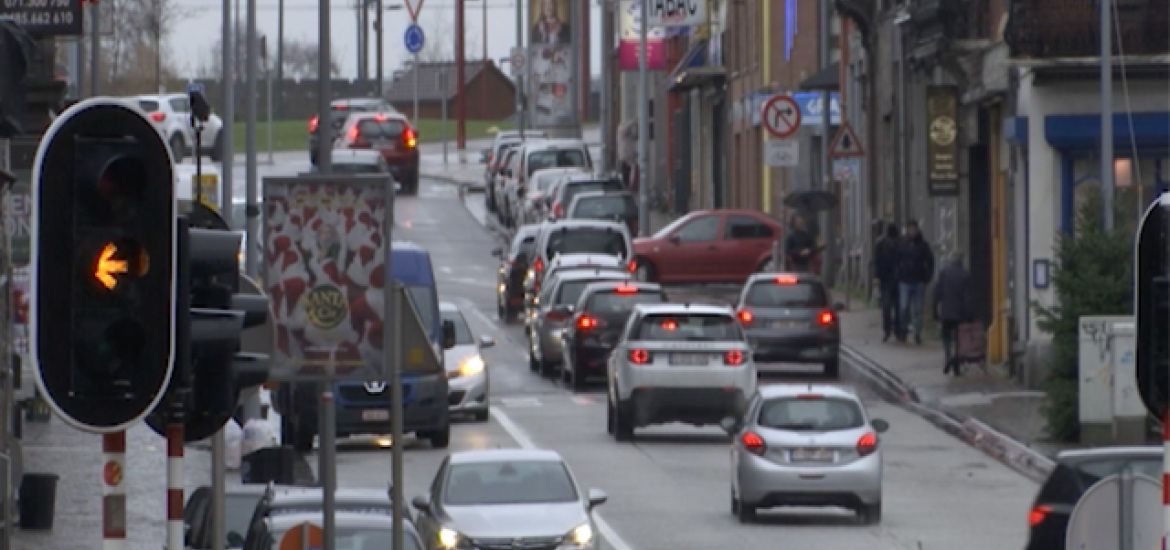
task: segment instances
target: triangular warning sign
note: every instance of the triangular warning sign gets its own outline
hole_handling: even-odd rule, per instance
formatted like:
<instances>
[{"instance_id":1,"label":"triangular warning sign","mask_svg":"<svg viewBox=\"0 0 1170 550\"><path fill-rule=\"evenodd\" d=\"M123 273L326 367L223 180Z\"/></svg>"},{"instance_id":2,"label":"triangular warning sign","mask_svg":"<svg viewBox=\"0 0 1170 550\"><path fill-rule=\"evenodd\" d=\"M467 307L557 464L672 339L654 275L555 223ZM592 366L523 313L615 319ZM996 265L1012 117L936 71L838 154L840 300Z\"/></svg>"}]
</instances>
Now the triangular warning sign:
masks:
<instances>
[{"instance_id":1,"label":"triangular warning sign","mask_svg":"<svg viewBox=\"0 0 1170 550\"><path fill-rule=\"evenodd\" d=\"M860 141L848 122L844 122L838 130L831 143L830 154L832 158L837 158L860 157L865 154Z\"/></svg>"}]
</instances>

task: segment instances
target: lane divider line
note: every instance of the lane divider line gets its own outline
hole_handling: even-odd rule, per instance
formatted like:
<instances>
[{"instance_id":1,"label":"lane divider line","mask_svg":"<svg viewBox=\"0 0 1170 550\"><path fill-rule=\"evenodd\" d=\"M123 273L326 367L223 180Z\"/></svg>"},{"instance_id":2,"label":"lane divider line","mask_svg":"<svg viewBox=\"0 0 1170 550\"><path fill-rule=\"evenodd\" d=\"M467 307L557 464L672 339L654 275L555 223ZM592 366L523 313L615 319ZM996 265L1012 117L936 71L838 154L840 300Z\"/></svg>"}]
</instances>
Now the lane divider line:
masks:
<instances>
[{"instance_id":1,"label":"lane divider line","mask_svg":"<svg viewBox=\"0 0 1170 550\"><path fill-rule=\"evenodd\" d=\"M517 443L521 448L528 449L539 448L527 433L518 425L500 408L493 408L491 415L500 425ZM593 517L599 531L612 550L634 550L599 513L594 512Z\"/></svg>"}]
</instances>

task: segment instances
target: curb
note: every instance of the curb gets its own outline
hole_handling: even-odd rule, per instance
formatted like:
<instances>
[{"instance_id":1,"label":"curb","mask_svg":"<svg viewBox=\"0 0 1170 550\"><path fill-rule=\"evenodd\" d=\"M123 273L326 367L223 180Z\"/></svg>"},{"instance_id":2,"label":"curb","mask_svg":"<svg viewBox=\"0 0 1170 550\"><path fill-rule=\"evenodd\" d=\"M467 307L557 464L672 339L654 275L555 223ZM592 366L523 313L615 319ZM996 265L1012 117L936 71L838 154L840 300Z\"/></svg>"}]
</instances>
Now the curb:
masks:
<instances>
[{"instance_id":1,"label":"curb","mask_svg":"<svg viewBox=\"0 0 1170 550\"><path fill-rule=\"evenodd\" d=\"M436 173L430 173L420 172L419 177L434 180L453 185L459 186L462 191L473 193L481 193L485 191L483 183L475 180L463 179Z\"/></svg>"},{"instance_id":2,"label":"curb","mask_svg":"<svg viewBox=\"0 0 1170 550\"><path fill-rule=\"evenodd\" d=\"M1051 458L1000 432L974 417L961 418L953 413L922 403L914 389L895 374L848 345L841 345L841 354L883 397L922 417L944 431L981 451L1024 476L1038 483L1043 483L1056 465Z\"/></svg>"}]
</instances>

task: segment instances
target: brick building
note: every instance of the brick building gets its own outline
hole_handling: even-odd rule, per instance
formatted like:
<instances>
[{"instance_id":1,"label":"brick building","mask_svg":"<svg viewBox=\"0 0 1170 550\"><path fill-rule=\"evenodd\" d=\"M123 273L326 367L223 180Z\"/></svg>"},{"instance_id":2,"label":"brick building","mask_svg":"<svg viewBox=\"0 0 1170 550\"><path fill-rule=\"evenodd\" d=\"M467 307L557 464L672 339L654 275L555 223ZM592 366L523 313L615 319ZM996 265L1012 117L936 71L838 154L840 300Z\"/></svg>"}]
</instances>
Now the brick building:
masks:
<instances>
[{"instance_id":1,"label":"brick building","mask_svg":"<svg viewBox=\"0 0 1170 550\"><path fill-rule=\"evenodd\" d=\"M501 120L512 116L515 111L515 87L512 81L490 61L467 61L464 69L466 101L465 106L467 118L473 120ZM441 117L443 102L447 102L447 117L455 117L455 104L459 92L455 77L456 69L454 61L433 63L420 63L417 71L418 79L419 116L423 118L436 119ZM415 90L415 71L408 68L395 73L395 77L386 85L386 98L401 112L413 115L413 106Z\"/></svg>"}]
</instances>

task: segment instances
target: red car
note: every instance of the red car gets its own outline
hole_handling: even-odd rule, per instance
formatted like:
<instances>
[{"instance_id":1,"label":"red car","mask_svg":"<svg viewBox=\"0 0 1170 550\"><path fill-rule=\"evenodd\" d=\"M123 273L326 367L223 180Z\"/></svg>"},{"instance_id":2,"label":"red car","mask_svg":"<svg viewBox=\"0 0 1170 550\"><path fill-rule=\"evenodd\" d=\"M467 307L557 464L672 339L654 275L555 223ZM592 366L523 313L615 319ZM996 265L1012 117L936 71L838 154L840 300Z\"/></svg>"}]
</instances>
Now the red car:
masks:
<instances>
[{"instance_id":1,"label":"red car","mask_svg":"<svg viewBox=\"0 0 1170 550\"><path fill-rule=\"evenodd\" d=\"M781 227L779 223L761 212L753 210L718 209L693 211L671 223L650 237L636 239L633 243L639 280L666 283L743 283L751 274L760 270L770 261L774 241L781 239Z\"/></svg>"},{"instance_id":2,"label":"red car","mask_svg":"<svg viewBox=\"0 0 1170 550\"><path fill-rule=\"evenodd\" d=\"M414 195L418 192L419 167L418 135L404 115L391 112L364 112L351 114L341 127L335 147L354 149L373 149L379 151L405 194Z\"/></svg>"}]
</instances>

